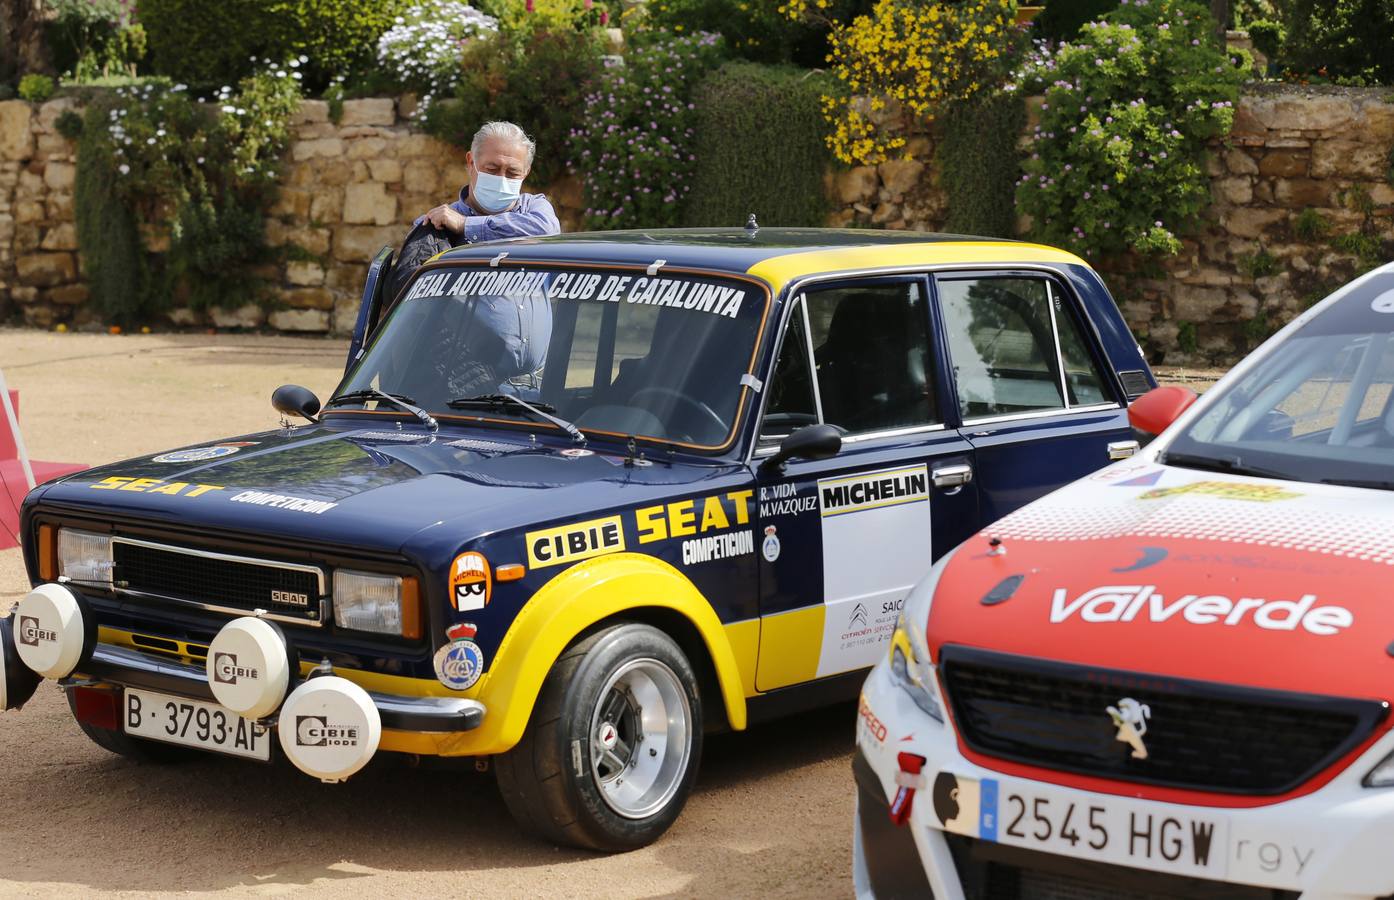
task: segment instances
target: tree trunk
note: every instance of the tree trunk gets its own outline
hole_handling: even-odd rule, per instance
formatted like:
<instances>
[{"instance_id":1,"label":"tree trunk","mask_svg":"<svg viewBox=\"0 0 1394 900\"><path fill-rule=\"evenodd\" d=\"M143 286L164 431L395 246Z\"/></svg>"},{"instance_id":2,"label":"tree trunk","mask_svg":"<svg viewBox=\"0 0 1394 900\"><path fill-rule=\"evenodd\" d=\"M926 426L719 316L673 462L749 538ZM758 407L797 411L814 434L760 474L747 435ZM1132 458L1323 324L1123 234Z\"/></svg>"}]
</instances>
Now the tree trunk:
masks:
<instances>
[{"instance_id":1,"label":"tree trunk","mask_svg":"<svg viewBox=\"0 0 1394 900\"><path fill-rule=\"evenodd\" d=\"M52 67L43 38L44 26L53 13L41 0L0 0L0 81L17 80L20 76L33 72L52 73Z\"/></svg>"},{"instance_id":2,"label":"tree trunk","mask_svg":"<svg viewBox=\"0 0 1394 900\"><path fill-rule=\"evenodd\" d=\"M1216 24L1216 35L1222 48L1225 46L1226 32L1229 28L1232 20L1231 5L1230 0L1210 0L1210 9Z\"/></svg>"}]
</instances>

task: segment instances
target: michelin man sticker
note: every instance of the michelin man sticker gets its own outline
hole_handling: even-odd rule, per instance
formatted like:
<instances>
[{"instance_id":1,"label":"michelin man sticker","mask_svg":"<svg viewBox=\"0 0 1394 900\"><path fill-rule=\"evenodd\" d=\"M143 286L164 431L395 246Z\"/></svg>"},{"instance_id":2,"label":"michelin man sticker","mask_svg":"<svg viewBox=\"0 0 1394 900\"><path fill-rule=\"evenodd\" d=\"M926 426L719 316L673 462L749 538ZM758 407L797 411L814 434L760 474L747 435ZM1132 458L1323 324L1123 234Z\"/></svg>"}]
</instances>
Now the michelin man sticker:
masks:
<instances>
[{"instance_id":1,"label":"michelin man sticker","mask_svg":"<svg viewBox=\"0 0 1394 900\"><path fill-rule=\"evenodd\" d=\"M434 657L434 668L439 681L452 690L464 691L473 686L482 674L484 663L483 651L472 639L477 633L476 625L468 623L460 623L446 630L450 640L437 651Z\"/></svg>"},{"instance_id":2,"label":"michelin man sticker","mask_svg":"<svg viewBox=\"0 0 1394 900\"><path fill-rule=\"evenodd\" d=\"M491 597L491 572L489 564L483 555L474 550L458 555L451 568L450 595L452 606L460 612L484 609Z\"/></svg>"},{"instance_id":3,"label":"michelin man sticker","mask_svg":"<svg viewBox=\"0 0 1394 900\"><path fill-rule=\"evenodd\" d=\"M228 456L236 453L244 447L254 445L258 442L230 442L206 447L185 449L160 455L152 458L153 463L186 463L208 461Z\"/></svg>"},{"instance_id":4,"label":"michelin man sticker","mask_svg":"<svg viewBox=\"0 0 1394 900\"><path fill-rule=\"evenodd\" d=\"M770 525L764 529L765 538L762 543L762 555L767 561L772 563L778 560L781 550L781 544L776 532L776 526Z\"/></svg>"}]
</instances>

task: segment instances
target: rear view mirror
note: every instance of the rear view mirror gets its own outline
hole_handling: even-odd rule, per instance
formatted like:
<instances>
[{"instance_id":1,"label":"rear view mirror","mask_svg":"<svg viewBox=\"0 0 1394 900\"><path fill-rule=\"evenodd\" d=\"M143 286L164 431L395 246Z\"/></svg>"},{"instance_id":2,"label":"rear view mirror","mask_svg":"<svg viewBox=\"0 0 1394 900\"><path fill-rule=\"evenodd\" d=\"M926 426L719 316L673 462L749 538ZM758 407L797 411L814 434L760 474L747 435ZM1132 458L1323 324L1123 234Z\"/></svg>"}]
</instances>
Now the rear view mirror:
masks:
<instances>
[{"instance_id":1,"label":"rear view mirror","mask_svg":"<svg viewBox=\"0 0 1394 900\"><path fill-rule=\"evenodd\" d=\"M1128 410L1129 421L1132 427L1145 435L1152 436L1159 435L1182 415L1198 398L1196 392L1180 386L1165 386L1151 389L1132 403Z\"/></svg>"},{"instance_id":2,"label":"rear view mirror","mask_svg":"<svg viewBox=\"0 0 1394 900\"><path fill-rule=\"evenodd\" d=\"M826 424L804 426L790 434L781 442L779 450L765 461L764 466L775 469L781 468L788 459L803 459L816 460L830 458L840 451L842 438L841 433L836 427Z\"/></svg>"},{"instance_id":3,"label":"rear view mirror","mask_svg":"<svg viewBox=\"0 0 1394 900\"><path fill-rule=\"evenodd\" d=\"M322 407L316 395L306 387L288 384L277 388L272 394L272 406L283 415L303 417L313 423L318 423L317 415Z\"/></svg>"}]
</instances>

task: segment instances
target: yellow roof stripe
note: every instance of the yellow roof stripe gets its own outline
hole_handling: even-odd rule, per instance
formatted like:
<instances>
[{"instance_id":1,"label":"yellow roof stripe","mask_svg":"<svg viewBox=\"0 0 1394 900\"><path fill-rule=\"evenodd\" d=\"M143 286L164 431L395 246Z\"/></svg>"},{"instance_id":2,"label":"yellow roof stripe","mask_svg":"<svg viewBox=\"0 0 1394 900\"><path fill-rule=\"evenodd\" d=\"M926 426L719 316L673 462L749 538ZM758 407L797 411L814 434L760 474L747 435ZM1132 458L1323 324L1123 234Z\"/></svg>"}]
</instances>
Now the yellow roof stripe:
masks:
<instances>
[{"instance_id":1,"label":"yellow roof stripe","mask_svg":"<svg viewBox=\"0 0 1394 900\"><path fill-rule=\"evenodd\" d=\"M1082 259L1068 252L1042 245L1001 241L944 241L919 243L868 245L782 254L765 259L750 268L748 274L765 279L776 293L795 278L813 273L825 273L883 268L961 264L981 264L1004 265L1015 263L1042 263L1088 265Z\"/></svg>"}]
</instances>

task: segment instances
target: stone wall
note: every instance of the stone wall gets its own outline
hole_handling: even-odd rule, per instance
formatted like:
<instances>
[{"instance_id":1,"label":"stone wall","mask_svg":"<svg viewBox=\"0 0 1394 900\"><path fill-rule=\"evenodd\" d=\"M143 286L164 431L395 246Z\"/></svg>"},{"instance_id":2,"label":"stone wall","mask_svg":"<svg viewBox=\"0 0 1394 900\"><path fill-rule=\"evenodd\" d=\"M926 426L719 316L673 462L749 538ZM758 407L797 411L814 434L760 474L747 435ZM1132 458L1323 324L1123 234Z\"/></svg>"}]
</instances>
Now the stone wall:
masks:
<instances>
[{"instance_id":1,"label":"stone wall","mask_svg":"<svg viewBox=\"0 0 1394 900\"><path fill-rule=\"evenodd\" d=\"M1237 105L1234 129L1227 140L1214 142L1209 161L1213 202L1197 235L1185 242L1182 254L1149 265L1132 258L1091 261L1102 271L1129 324L1154 361L1176 364L1234 361L1274 329L1365 268L1358 256L1332 245L1343 235L1364 233L1381 245L1382 261L1394 260L1394 97L1388 90L1250 85ZM946 221L948 203L933 166L932 133L910 138L915 161L895 161L845 170L830 177L830 190L838 206L829 224L935 231ZM1308 209L1308 223L1320 223L1325 234L1303 234L1296 222Z\"/></svg>"},{"instance_id":2,"label":"stone wall","mask_svg":"<svg viewBox=\"0 0 1394 900\"><path fill-rule=\"evenodd\" d=\"M1386 254L1394 247L1394 105L1387 90L1254 85L1240 99L1231 137L1214 145L1209 165L1214 199L1203 228L1178 255L1147 267L1132 259L1096 261L1151 359L1175 364L1233 360L1269 331L1360 270L1359 258L1332 245L1336 237L1363 232L1382 240ZM414 216L454 195L465 178L463 153L414 130L408 123L409 99L348 100L339 123L330 123L326 103L306 100L297 118L281 195L266 224L271 244L298 247L287 263L266 272L278 304L268 313L258 304L200 314L176 309L170 324L187 327L262 328L311 333L344 332L352 325L368 260L384 244L398 244ZM72 216L73 147L53 130L58 115L75 102L61 97L37 107L18 101L0 103L0 320L17 319L45 328L59 322L96 327L81 277ZM934 169L932 134L910 137L914 159L836 172L827 181L835 206L828 224L934 231L946 220L947 200ZM574 228L582 203L578 181L570 179L546 189L568 229ZM1296 221L1309 209L1327 229L1323 235L1301 234Z\"/></svg>"},{"instance_id":3,"label":"stone wall","mask_svg":"<svg viewBox=\"0 0 1394 900\"><path fill-rule=\"evenodd\" d=\"M331 122L326 102L304 101L294 121L295 138L288 152L280 196L265 222L269 244L289 249L286 262L262 272L273 287L274 301L269 310L256 303L203 313L178 308L169 312L169 324L180 327L261 328L304 333L344 333L353 327L368 262L383 245L399 245L415 216L440 203L454 199L466 177L463 151L419 132L408 124L411 98L346 100L339 122ZM63 111L77 106L71 98L57 98L39 106L17 101L0 102L0 321L16 319L45 328L62 322L79 328L99 325L82 280L73 216L74 146L55 131L55 121ZM579 184L570 179L544 189L567 227L574 228L581 205ZM156 250L162 242L156 235L151 242Z\"/></svg>"}]
</instances>

